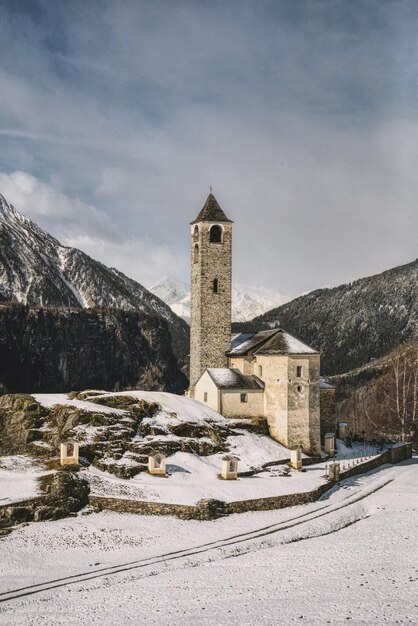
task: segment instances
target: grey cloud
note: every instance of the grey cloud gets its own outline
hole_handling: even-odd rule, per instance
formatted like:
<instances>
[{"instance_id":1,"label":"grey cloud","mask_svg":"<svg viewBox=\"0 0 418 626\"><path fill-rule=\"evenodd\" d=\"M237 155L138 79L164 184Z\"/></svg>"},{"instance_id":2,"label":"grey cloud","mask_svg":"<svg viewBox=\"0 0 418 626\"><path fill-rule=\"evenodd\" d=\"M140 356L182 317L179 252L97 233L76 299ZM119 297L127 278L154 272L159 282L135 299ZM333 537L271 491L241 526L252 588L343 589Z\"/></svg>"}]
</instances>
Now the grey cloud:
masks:
<instances>
[{"instance_id":1,"label":"grey cloud","mask_svg":"<svg viewBox=\"0 0 418 626\"><path fill-rule=\"evenodd\" d=\"M166 273L183 280L188 271L189 221L198 213L211 184L226 212L235 222L235 272L237 280L275 287L285 293L295 293L348 280L410 260L416 256L417 138L417 9L412 2L313 2L156 2L71 2L23 2L14 11L4 10L1 51L0 168L6 176L22 170L75 207L71 218L58 209L40 217L55 236L63 237L148 284ZM78 211L81 205L90 207L84 220Z\"/></svg>"}]
</instances>

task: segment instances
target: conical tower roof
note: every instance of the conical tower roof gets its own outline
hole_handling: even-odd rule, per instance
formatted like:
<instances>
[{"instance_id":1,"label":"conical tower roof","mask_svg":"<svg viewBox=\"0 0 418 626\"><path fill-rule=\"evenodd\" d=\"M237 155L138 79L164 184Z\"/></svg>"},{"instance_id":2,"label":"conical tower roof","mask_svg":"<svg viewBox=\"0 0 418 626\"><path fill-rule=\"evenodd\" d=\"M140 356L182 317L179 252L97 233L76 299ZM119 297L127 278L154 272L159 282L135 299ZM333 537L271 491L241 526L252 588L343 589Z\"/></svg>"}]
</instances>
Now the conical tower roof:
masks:
<instances>
[{"instance_id":1,"label":"conical tower roof","mask_svg":"<svg viewBox=\"0 0 418 626\"><path fill-rule=\"evenodd\" d=\"M212 193L210 193L203 207L199 213L197 217L191 224L202 222L225 222L232 223L232 220L228 219Z\"/></svg>"}]
</instances>

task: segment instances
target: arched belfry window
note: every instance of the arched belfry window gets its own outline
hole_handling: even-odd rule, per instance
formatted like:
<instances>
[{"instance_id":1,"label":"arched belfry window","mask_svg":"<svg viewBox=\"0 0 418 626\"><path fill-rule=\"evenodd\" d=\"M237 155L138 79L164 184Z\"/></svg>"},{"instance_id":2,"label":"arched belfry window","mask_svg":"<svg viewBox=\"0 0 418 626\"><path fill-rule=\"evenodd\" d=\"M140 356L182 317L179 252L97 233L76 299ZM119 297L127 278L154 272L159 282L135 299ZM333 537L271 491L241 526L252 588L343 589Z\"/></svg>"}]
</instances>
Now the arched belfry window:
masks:
<instances>
[{"instance_id":1,"label":"arched belfry window","mask_svg":"<svg viewBox=\"0 0 418 626\"><path fill-rule=\"evenodd\" d=\"M210 230L210 243L222 243L222 227L218 225L213 225Z\"/></svg>"},{"instance_id":2,"label":"arched belfry window","mask_svg":"<svg viewBox=\"0 0 418 626\"><path fill-rule=\"evenodd\" d=\"M199 234L199 229L198 225L195 225L193 232L193 238L196 242L198 240Z\"/></svg>"},{"instance_id":3,"label":"arched belfry window","mask_svg":"<svg viewBox=\"0 0 418 626\"><path fill-rule=\"evenodd\" d=\"M196 263L198 262L199 258L199 245L196 243L193 248L193 262Z\"/></svg>"},{"instance_id":4,"label":"arched belfry window","mask_svg":"<svg viewBox=\"0 0 418 626\"><path fill-rule=\"evenodd\" d=\"M213 291L214 293L218 293L219 291L219 283L217 278L216 277L213 281Z\"/></svg>"}]
</instances>

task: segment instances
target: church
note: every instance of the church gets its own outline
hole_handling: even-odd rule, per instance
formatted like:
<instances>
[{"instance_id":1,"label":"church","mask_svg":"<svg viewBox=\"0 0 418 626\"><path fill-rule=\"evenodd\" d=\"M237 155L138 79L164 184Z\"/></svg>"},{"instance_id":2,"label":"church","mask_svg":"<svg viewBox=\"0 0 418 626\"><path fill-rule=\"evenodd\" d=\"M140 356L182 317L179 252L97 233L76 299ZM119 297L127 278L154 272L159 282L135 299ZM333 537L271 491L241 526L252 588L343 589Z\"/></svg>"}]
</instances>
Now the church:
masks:
<instances>
[{"instance_id":1,"label":"church","mask_svg":"<svg viewBox=\"0 0 418 626\"><path fill-rule=\"evenodd\" d=\"M325 429L333 428L334 415L321 415L321 405L330 406L329 396L334 394L334 389L320 380L320 353L280 328L231 335L232 255L232 233L233 223L225 214L211 192L201 211L191 225L191 302L190 387L187 394L229 418L265 418L272 437L287 447L301 446L305 453L319 454Z\"/></svg>"}]
</instances>

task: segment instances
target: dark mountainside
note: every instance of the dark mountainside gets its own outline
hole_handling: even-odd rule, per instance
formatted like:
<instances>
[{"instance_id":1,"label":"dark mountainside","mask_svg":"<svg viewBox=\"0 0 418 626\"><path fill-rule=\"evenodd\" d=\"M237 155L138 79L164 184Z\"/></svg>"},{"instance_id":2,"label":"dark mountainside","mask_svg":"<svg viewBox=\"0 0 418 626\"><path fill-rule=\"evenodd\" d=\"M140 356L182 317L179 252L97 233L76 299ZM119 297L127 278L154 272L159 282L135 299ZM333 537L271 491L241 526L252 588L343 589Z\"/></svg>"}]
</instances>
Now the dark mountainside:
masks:
<instances>
[{"instance_id":1,"label":"dark mountainside","mask_svg":"<svg viewBox=\"0 0 418 626\"><path fill-rule=\"evenodd\" d=\"M248 323L232 325L235 332L253 329L267 329L277 325L322 352L322 374L327 375L340 374L354 369L368 363L373 359L379 358L401 345L418 338L418 259L408 264L394 268L377 275L357 280L351 283L328 289L319 289L272 310Z\"/></svg>"},{"instance_id":2,"label":"dark mountainside","mask_svg":"<svg viewBox=\"0 0 418 626\"><path fill-rule=\"evenodd\" d=\"M109 268L79 250L63 246L54 238L42 230L33 222L21 214L0 195L0 302L15 301L34 307L38 306L53 307L72 307L83 309L98 307L109 307L141 312L152 317L156 316L166 320L171 334L173 349L182 365L189 351L189 329L187 324L172 311L170 307L135 281L113 268Z\"/></svg>"},{"instance_id":3,"label":"dark mountainside","mask_svg":"<svg viewBox=\"0 0 418 626\"><path fill-rule=\"evenodd\" d=\"M92 388L111 390L135 387L151 390L164 390L181 393L187 387L187 380L180 370L171 346L170 335L167 322L160 317L152 317L140 312L111 309L32 309L24 305L14 304L8 306L0 305L0 393L59 392Z\"/></svg>"}]
</instances>

